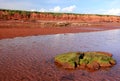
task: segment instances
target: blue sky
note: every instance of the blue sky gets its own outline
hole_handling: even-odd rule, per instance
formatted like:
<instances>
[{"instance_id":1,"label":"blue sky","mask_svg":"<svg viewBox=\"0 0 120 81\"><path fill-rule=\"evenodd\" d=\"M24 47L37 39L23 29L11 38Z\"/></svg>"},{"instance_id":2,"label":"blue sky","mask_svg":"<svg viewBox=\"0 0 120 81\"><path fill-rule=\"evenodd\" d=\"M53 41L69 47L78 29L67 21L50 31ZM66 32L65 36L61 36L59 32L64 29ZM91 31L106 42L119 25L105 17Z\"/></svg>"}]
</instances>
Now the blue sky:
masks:
<instances>
[{"instance_id":1,"label":"blue sky","mask_svg":"<svg viewBox=\"0 0 120 81\"><path fill-rule=\"evenodd\" d=\"M116 15L120 15L120 0L0 0L0 8L5 9L10 9L25 10L34 11L49 12L63 12L72 13L93 14L101 14Z\"/></svg>"}]
</instances>

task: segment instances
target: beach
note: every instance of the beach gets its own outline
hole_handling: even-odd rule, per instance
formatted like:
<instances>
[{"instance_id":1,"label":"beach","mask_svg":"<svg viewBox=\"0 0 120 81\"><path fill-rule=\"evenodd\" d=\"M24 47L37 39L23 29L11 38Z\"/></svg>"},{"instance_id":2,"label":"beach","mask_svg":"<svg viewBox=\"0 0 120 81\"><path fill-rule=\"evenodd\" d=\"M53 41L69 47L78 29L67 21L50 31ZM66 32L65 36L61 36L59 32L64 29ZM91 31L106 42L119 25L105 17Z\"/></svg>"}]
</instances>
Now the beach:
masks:
<instances>
[{"instance_id":1,"label":"beach","mask_svg":"<svg viewBox=\"0 0 120 81\"><path fill-rule=\"evenodd\" d=\"M45 27L41 26L38 21L38 23L33 22L29 22L13 21L0 21L0 39L8 38L21 37L29 36L46 35L53 34L72 33L87 32L103 31L106 30L118 29L120 28L120 24L118 23L92 23L92 25L88 26L89 25L85 26L87 25L75 26L64 26L60 27L62 26L53 27L49 25ZM48 22L47 20L46 22ZM59 20L58 22L60 22Z\"/></svg>"},{"instance_id":2,"label":"beach","mask_svg":"<svg viewBox=\"0 0 120 81\"><path fill-rule=\"evenodd\" d=\"M25 25L24 24L17 28L18 27L9 27L1 26L0 31L0 81L119 81L120 79L120 58L119 60L120 54L119 56L120 50L120 43L119 45L120 37L119 39L120 33L120 26L112 23L105 26L101 26L91 27L93 26L85 27L52 27L54 28L49 27L45 27L41 28L37 27L34 28L30 27L31 28L24 27ZM79 51L102 51L111 53L118 63L112 67L104 68L96 71L92 71L80 69L70 70L66 70L57 66L54 62L54 57L59 54L69 52L76 52Z\"/></svg>"}]
</instances>

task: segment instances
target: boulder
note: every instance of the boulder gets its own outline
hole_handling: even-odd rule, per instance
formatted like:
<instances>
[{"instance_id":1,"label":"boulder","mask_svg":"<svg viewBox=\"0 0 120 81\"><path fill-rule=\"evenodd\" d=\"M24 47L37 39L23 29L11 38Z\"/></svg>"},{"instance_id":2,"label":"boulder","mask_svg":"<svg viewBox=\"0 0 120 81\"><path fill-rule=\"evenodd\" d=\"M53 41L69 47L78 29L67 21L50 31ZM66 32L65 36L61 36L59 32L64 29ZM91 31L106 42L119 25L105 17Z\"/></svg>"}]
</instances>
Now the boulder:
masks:
<instances>
[{"instance_id":1,"label":"boulder","mask_svg":"<svg viewBox=\"0 0 120 81\"><path fill-rule=\"evenodd\" d=\"M96 70L100 69L102 67L110 67L116 64L116 61L112 58L112 54L105 52L70 52L68 53L60 54L56 56L55 57L55 63L56 63L62 66L63 68L68 69L82 68L83 69L88 68L86 69Z\"/></svg>"}]
</instances>

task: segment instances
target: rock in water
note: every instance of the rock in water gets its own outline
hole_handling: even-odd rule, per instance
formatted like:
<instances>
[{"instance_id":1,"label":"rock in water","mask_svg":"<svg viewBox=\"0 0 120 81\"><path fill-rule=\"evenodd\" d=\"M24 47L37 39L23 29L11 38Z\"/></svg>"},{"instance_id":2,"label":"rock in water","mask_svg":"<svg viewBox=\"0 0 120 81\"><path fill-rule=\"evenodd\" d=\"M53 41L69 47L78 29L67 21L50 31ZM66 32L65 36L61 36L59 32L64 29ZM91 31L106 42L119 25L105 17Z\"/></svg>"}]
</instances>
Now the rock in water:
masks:
<instances>
[{"instance_id":1,"label":"rock in water","mask_svg":"<svg viewBox=\"0 0 120 81\"><path fill-rule=\"evenodd\" d=\"M116 64L116 61L112 58L112 54L105 52L68 52L70 53L66 53L58 55L55 57L55 62L63 67L63 68L68 69L83 68L83 69L86 68L94 70L97 70L102 67L109 67Z\"/></svg>"}]
</instances>

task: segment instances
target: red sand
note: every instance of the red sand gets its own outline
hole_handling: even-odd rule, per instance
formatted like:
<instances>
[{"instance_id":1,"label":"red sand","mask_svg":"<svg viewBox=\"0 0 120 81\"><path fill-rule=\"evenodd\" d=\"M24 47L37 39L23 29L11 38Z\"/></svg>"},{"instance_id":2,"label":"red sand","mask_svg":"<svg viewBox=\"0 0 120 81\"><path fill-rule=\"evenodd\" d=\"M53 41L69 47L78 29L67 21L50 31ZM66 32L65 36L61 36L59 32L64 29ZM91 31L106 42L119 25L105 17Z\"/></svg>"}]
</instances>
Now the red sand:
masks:
<instances>
[{"instance_id":1,"label":"red sand","mask_svg":"<svg viewBox=\"0 0 120 81\"><path fill-rule=\"evenodd\" d=\"M7 23L4 23L0 22L0 39L9 38L18 37L25 36L40 35L54 34L65 33L71 33L86 32L101 31L105 30L118 29L120 28L120 24L116 23L118 24L114 23L104 23L104 25L91 27L92 26L86 27L43 27L43 28L35 25L35 27L33 27L34 25L34 23L27 23L27 27L26 28L26 24L22 23L17 24L19 25L15 25L15 27L13 27L11 26L17 23L10 22L6 24L10 24L8 26L4 25Z\"/></svg>"},{"instance_id":2,"label":"red sand","mask_svg":"<svg viewBox=\"0 0 120 81\"><path fill-rule=\"evenodd\" d=\"M24 40L19 40L19 38L17 39L13 39L14 41L7 39L9 40L0 40L0 81L120 81L119 72L120 74L119 69L115 70L117 68L114 68L111 72L111 68L109 71L109 68L105 70L101 70L96 72L91 73L83 70L67 71L68 70L59 69L55 66L53 57L61 51L62 52L63 52L68 49L65 49L67 43L71 45L72 45L71 42L67 41L60 48L60 44L62 43L56 43L59 45L52 44L52 42L54 43L54 41L53 41L49 43L47 40L47 44L46 41L35 40L33 37L34 40L32 40L28 38L22 39ZM39 27L33 28L25 28L27 27L18 28L12 27L14 28L3 28L6 26L2 26L2 28L0 28L0 39L17 37L20 36L42 35L48 34L65 33L71 33L84 32L103 31L103 30L120 29L120 25L116 25L112 24L113 25L107 24L106 26L90 27L63 27L53 28L49 27L45 28L37 28ZM97 47L95 43L96 49L98 47L99 50L99 46L98 45ZM84 42L86 43L82 43L83 45L88 43ZM119 62L118 65L115 67L119 67ZM104 40L101 40L101 42L103 41L104 43ZM107 48L103 47L101 47L105 49ZM116 54L116 57L119 57L119 55L117 56ZM49 46L52 45L53 45L53 47ZM109 50L112 50L110 47ZM70 50L74 49L76 48L73 48ZM114 42L115 41L111 42L114 43ZM112 47L114 44L112 45L111 43ZM119 53L120 52L116 53L119 54ZM118 46L119 48L119 43Z\"/></svg>"}]
</instances>

